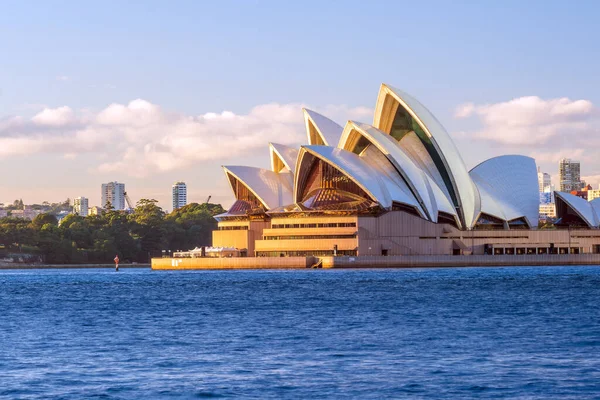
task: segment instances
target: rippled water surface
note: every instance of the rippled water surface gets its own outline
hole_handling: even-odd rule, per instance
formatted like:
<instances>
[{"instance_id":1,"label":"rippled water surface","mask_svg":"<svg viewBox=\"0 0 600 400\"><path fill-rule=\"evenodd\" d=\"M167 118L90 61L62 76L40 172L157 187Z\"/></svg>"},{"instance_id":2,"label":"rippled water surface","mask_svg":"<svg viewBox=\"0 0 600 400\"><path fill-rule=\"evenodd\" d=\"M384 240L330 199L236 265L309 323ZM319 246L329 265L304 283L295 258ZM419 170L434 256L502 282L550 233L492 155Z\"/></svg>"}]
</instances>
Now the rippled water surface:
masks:
<instances>
[{"instance_id":1,"label":"rippled water surface","mask_svg":"<svg viewBox=\"0 0 600 400\"><path fill-rule=\"evenodd\" d=\"M190 398L213 397L254 398L492 398L496 397L551 398L600 397L600 267L558 267L554 268L476 268L466 269L153 272L149 270L49 270L0 272L0 396L8 398Z\"/></svg>"}]
</instances>

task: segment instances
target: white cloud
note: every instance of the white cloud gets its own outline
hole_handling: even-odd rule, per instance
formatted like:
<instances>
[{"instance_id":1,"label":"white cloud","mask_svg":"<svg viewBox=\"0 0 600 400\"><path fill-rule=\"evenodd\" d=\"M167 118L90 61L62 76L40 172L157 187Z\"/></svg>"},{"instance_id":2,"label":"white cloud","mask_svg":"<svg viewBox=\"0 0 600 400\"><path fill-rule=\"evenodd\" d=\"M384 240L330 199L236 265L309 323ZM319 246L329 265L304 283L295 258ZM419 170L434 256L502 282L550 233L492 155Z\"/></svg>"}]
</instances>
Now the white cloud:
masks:
<instances>
[{"instance_id":1,"label":"white cloud","mask_svg":"<svg viewBox=\"0 0 600 400\"><path fill-rule=\"evenodd\" d=\"M556 140L569 140L571 145L583 145L590 135L598 135L600 116L599 111L589 100L571 100L567 98L559 98L546 100L536 96L529 96L514 99L506 102L482 105L467 103L457 107L454 115L458 118L476 116L482 124L482 129L470 133L474 138L506 145L535 146L544 146L552 143L556 146Z\"/></svg>"},{"instance_id":2,"label":"white cloud","mask_svg":"<svg viewBox=\"0 0 600 400\"><path fill-rule=\"evenodd\" d=\"M594 189L599 189L600 187L599 185L600 181L600 175L591 175L587 176L582 176L581 179L587 183L585 184L589 184L593 186L591 187Z\"/></svg>"},{"instance_id":3,"label":"white cloud","mask_svg":"<svg viewBox=\"0 0 600 400\"><path fill-rule=\"evenodd\" d=\"M65 75L61 75L56 77L56 80L61 81L66 81L70 80L70 77Z\"/></svg>"},{"instance_id":4,"label":"white cloud","mask_svg":"<svg viewBox=\"0 0 600 400\"><path fill-rule=\"evenodd\" d=\"M472 103L466 103L461 105L460 105L456 108L455 113L455 117L458 118L465 118L471 116L475 110L475 105Z\"/></svg>"},{"instance_id":5,"label":"white cloud","mask_svg":"<svg viewBox=\"0 0 600 400\"><path fill-rule=\"evenodd\" d=\"M73 111L70 107L64 106L63 107L55 108L56 109L46 108L42 111L34 116L32 120L35 124L42 125L58 127L67 125L73 123L75 120L75 115Z\"/></svg>"},{"instance_id":6,"label":"white cloud","mask_svg":"<svg viewBox=\"0 0 600 400\"><path fill-rule=\"evenodd\" d=\"M0 156L1 158L17 155L24 155L36 153L41 151L44 147L43 143L41 139L22 137L17 138L9 137L0 138Z\"/></svg>"},{"instance_id":7,"label":"white cloud","mask_svg":"<svg viewBox=\"0 0 600 400\"><path fill-rule=\"evenodd\" d=\"M97 162L95 169L101 172L123 171L132 176L143 177L154 173L188 168L193 165L205 161L224 159L250 154L258 149L266 149L269 141L296 146L306 142L301 109L303 104L265 104L254 107L246 114L238 114L228 111L201 114L196 116L167 111L141 98L125 104L112 104L96 113L86 110L75 111L69 107L46 108L32 118L14 117L0 119L0 158L45 153L59 154L65 159L72 159L83 153L93 155L91 159ZM341 122L351 119L363 120L372 115L372 110L364 107L341 106L324 106L323 113L331 118Z\"/></svg>"},{"instance_id":8,"label":"white cloud","mask_svg":"<svg viewBox=\"0 0 600 400\"><path fill-rule=\"evenodd\" d=\"M545 150L540 150L532 151L529 155L534 158L541 163L553 163L557 165L560 159L565 158L569 158L580 161L589 159L589 155L586 155L585 149L581 148L557 148L553 149Z\"/></svg>"}]
</instances>

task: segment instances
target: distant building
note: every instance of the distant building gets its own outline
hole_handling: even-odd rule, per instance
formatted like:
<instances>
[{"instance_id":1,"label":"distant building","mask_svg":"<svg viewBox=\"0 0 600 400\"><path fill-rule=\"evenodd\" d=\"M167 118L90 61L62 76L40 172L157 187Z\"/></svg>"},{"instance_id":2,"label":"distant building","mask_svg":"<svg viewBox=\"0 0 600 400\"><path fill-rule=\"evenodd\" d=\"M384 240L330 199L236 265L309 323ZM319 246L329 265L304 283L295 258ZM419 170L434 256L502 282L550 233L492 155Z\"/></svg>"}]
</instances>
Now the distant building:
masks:
<instances>
[{"instance_id":1,"label":"distant building","mask_svg":"<svg viewBox=\"0 0 600 400\"><path fill-rule=\"evenodd\" d=\"M60 226L65 218L66 217L69 215L73 214L75 212L65 211L60 211L56 216L59 227Z\"/></svg>"},{"instance_id":2,"label":"distant building","mask_svg":"<svg viewBox=\"0 0 600 400\"><path fill-rule=\"evenodd\" d=\"M101 205L104 209L109 201L114 210L125 210L125 184L120 183L116 182L110 182L102 185L101 194Z\"/></svg>"},{"instance_id":3,"label":"distant building","mask_svg":"<svg viewBox=\"0 0 600 400\"><path fill-rule=\"evenodd\" d=\"M588 195L588 191L592 189L591 185L585 185L587 186L583 186L582 189L578 190L574 190L569 193L573 195L579 197L589 201Z\"/></svg>"},{"instance_id":4,"label":"distant building","mask_svg":"<svg viewBox=\"0 0 600 400\"><path fill-rule=\"evenodd\" d=\"M104 209L100 207L96 206L95 206L88 208L88 215L101 215L104 211Z\"/></svg>"},{"instance_id":5,"label":"distant building","mask_svg":"<svg viewBox=\"0 0 600 400\"><path fill-rule=\"evenodd\" d=\"M0 218L4 218L8 216L8 210L2 209L0 209Z\"/></svg>"},{"instance_id":6,"label":"distant building","mask_svg":"<svg viewBox=\"0 0 600 400\"><path fill-rule=\"evenodd\" d=\"M547 204L554 203L554 193L551 191L546 191L548 192L543 192L539 193L540 200L540 204Z\"/></svg>"},{"instance_id":7,"label":"distant building","mask_svg":"<svg viewBox=\"0 0 600 400\"><path fill-rule=\"evenodd\" d=\"M85 197L78 197L73 199L73 213L83 217L87 217L88 215L88 199Z\"/></svg>"},{"instance_id":8,"label":"distant building","mask_svg":"<svg viewBox=\"0 0 600 400\"><path fill-rule=\"evenodd\" d=\"M569 193L573 191L580 191L582 187L580 179L580 162L571 160L571 159L564 158L559 161L559 173L560 191Z\"/></svg>"},{"instance_id":9,"label":"distant building","mask_svg":"<svg viewBox=\"0 0 600 400\"><path fill-rule=\"evenodd\" d=\"M588 200L588 195L587 191L574 191L576 190L570 192L570 194L571 194L578 197L582 198L586 200Z\"/></svg>"},{"instance_id":10,"label":"distant building","mask_svg":"<svg viewBox=\"0 0 600 400\"><path fill-rule=\"evenodd\" d=\"M540 167L539 166L537 170L538 172L538 178L539 192L541 193L549 191L551 187L551 178L550 174L541 171Z\"/></svg>"},{"instance_id":11,"label":"distant building","mask_svg":"<svg viewBox=\"0 0 600 400\"><path fill-rule=\"evenodd\" d=\"M172 199L173 211L186 205L187 203L187 188L185 182L176 182L172 187Z\"/></svg>"},{"instance_id":12,"label":"distant building","mask_svg":"<svg viewBox=\"0 0 600 400\"><path fill-rule=\"evenodd\" d=\"M12 210L11 212L11 216L17 218L21 218L29 220L33 220L37 215L41 214L41 210L35 210L30 207L32 206L23 206L25 207L21 210Z\"/></svg>"},{"instance_id":13,"label":"distant building","mask_svg":"<svg viewBox=\"0 0 600 400\"><path fill-rule=\"evenodd\" d=\"M549 218L555 218L556 216L556 208L554 203L547 203L545 204L540 204L539 208L539 212L540 220L545 220Z\"/></svg>"},{"instance_id":14,"label":"distant building","mask_svg":"<svg viewBox=\"0 0 600 400\"><path fill-rule=\"evenodd\" d=\"M591 201L597 198L600 198L600 189L594 189L596 190L591 189L593 190L588 190L587 193L588 194L587 199L589 201Z\"/></svg>"}]
</instances>

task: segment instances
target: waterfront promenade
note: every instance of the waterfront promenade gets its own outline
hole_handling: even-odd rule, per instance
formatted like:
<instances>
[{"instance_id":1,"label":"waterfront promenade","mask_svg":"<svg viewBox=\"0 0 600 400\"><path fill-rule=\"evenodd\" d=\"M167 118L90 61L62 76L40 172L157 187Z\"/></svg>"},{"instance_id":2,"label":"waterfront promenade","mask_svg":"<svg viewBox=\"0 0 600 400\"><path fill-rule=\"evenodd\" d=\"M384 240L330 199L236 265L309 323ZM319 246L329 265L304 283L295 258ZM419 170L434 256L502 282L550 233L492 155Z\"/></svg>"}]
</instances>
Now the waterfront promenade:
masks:
<instances>
[{"instance_id":1,"label":"waterfront promenade","mask_svg":"<svg viewBox=\"0 0 600 400\"><path fill-rule=\"evenodd\" d=\"M114 263L108 264L37 264L15 263L0 263L0 270L11 270L20 269L24 270L43 269L85 269L108 268L114 269L115 267ZM151 264L144 263L139 264L119 264L119 269L140 268L149 268Z\"/></svg>"},{"instance_id":2,"label":"waterfront promenade","mask_svg":"<svg viewBox=\"0 0 600 400\"><path fill-rule=\"evenodd\" d=\"M151 267L155 270L202 270L225 269L293 269L316 268L397 268L460 267L525 266L555 266L578 265L600 265L600 254L540 255L472 255L450 256L445 255L435 256L375 256L353 257L252 257L220 258L152 258Z\"/></svg>"}]
</instances>

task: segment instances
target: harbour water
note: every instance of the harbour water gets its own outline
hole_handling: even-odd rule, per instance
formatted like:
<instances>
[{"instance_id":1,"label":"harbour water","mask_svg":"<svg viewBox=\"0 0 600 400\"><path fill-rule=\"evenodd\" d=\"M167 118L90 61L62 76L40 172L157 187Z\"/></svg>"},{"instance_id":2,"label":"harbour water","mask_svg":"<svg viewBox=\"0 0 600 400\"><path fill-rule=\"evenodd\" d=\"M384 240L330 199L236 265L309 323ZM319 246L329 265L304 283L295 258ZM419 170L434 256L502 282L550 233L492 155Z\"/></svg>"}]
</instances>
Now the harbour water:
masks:
<instances>
[{"instance_id":1,"label":"harbour water","mask_svg":"<svg viewBox=\"0 0 600 400\"><path fill-rule=\"evenodd\" d=\"M120 399L229 397L234 398L500 398L592 398L600 396L600 267L511 268L469 268L381 270L154 271L137 269L117 272L108 269L0 271L0 398L95 398Z\"/></svg>"}]
</instances>

